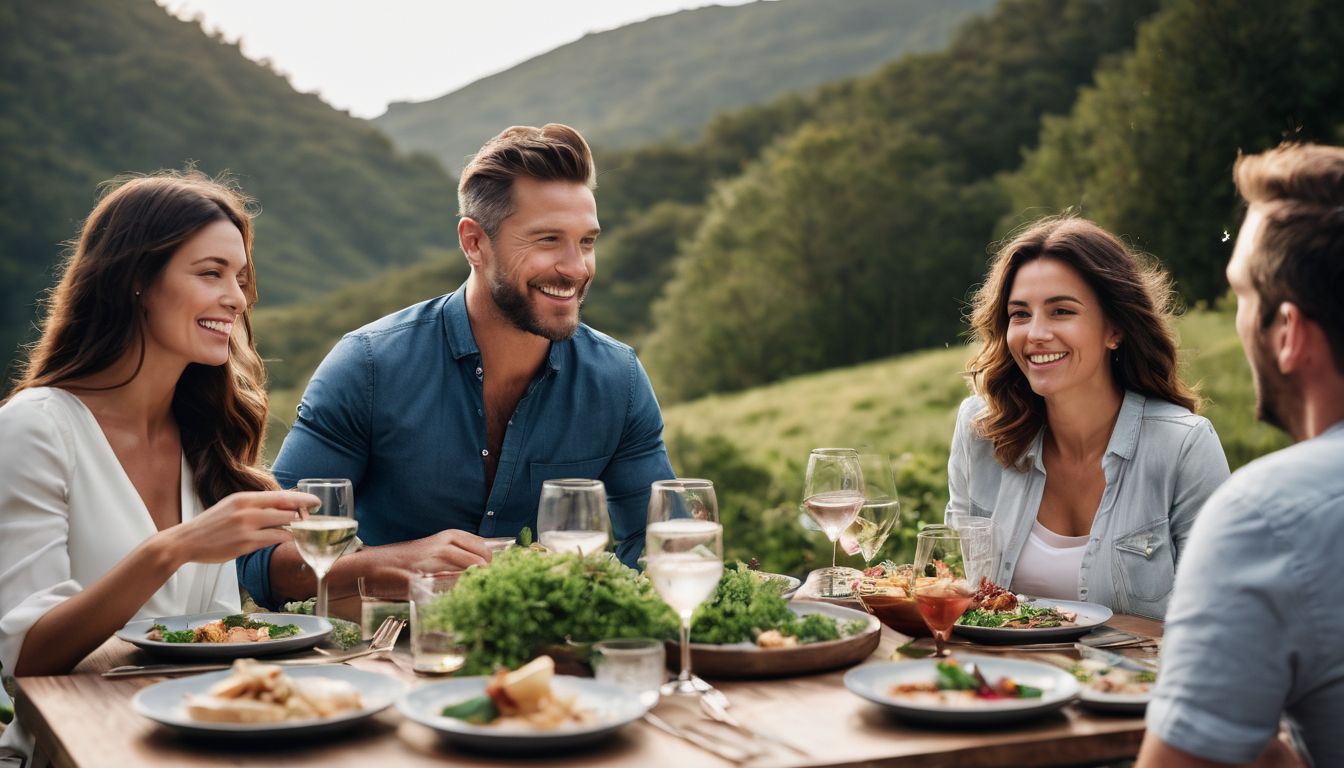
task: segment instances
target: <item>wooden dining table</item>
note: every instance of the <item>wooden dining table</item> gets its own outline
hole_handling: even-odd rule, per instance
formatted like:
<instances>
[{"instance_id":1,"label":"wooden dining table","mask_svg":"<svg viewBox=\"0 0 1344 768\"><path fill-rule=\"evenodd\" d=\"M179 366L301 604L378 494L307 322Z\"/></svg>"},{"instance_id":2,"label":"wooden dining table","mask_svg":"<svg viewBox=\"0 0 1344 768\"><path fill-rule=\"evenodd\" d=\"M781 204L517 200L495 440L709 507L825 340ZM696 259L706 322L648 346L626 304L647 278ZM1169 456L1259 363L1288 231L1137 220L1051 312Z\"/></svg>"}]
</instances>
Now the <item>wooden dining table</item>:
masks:
<instances>
[{"instance_id":1,"label":"wooden dining table","mask_svg":"<svg viewBox=\"0 0 1344 768\"><path fill-rule=\"evenodd\" d=\"M517 758L469 752L443 742L435 731L403 718L393 707L335 734L255 742L236 738L203 740L174 733L133 712L130 699L138 690L165 678L103 678L100 673L118 665L151 663L156 660L122 640L111 638L68 675L18 678L17 713L36 740L35 766L309 766L359 766L363 768L442 765L495 766L517 764ZM1034 720L1001 726L933 727L904 722L845 689L841 669L804 676L765 680L711 680L731 701L731 713L744 723L785 736L811 756L779 748L741 764L748 766L963 766L1088 765L1134 757L1145 731L1142 716L1096 714L1073 705ZM558 766L730 766L734 764L638 720L594 747L527 760ZM413 686L430 681L413 675L405 655L394 653L391 658L358 659L352 665L404 679ZM1116 615L1106 625L1147 638L1161 637L1161 623L1133 616ZM883 626L880 643L867 661L887 661L909 638Z\"/></svg>"}]
</instances>

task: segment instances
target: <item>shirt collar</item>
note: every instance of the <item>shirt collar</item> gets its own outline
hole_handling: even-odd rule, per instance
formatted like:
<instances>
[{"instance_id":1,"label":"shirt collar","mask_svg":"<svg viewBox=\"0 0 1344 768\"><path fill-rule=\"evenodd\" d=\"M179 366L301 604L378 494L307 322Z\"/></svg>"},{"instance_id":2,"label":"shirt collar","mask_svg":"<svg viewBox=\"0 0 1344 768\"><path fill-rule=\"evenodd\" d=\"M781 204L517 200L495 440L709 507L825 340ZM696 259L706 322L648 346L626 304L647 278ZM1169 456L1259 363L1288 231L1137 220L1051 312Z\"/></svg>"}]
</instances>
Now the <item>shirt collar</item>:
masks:
<instances>
[{"instance_id":1,"label":"shirt collar","mask_svg":"<svg viewBox=\"0 0 1344 768\"><path fill-rule=\"evenodd\" d=\"M466 283L448 296L443 309L445 335L453 358L457 360L472 356L479 356L480 351L471 329L465 296ZM557 372L562 368L563 351L571 342L567 340L563 342L551 342L547 357L547 365L550 371Z\"/></svg>"},{"instance_id":2,"label":"shirt collar","mask_svg":"<svg viewBox=\"0 0 1344 768\"><path fill-rule=\"evenodd\" d=\"M1136 452L1146 397L1133 391L1126 391L1106 450L1106 454L1114 454L1128 460L1132 460ZM1024 456L1036 470L1044 472L1042 452L1044 427L1038 433Z\"/></svg>"},{"instance_id":3,"label":"shirt collar","mask_svg":"<svg viewBox=\"0 0 1344 768\"><path fill-rule=\"evenodd\" d=\"M444 328L450 350L454 359L459 360L466 357L479 354L479 348L472 332L467 312L466 297L466 283L448 296L443 308Z\"/></svg>"}]
</instances>

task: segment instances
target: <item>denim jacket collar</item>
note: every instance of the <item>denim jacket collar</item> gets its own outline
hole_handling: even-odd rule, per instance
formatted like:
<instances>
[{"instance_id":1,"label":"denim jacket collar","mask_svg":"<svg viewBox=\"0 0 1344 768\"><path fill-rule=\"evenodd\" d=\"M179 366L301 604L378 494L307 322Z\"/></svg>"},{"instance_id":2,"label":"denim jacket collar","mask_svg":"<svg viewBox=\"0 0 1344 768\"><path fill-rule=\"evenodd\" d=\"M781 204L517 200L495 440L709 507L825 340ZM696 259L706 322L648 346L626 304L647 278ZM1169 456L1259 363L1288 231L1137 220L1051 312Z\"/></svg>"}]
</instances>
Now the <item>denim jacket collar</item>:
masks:
<instances>
[{"instance_id":1,"label":"denim jacket collar","mask_svg":"<svg viewBox=\"0 0 1344 768\"><path fill-rule=\"evenodd\" d=\"M479 356L480 351L471 328L465 295L466 291L466 282L448 297L443 307L444 330L449 349L454 359L459 361L470 356ZM557 372L561 369L562 355L561 347L569 342L551 342L548 353L547 362L550 372Z\"/></svg>"},{"instance_id":2,"label":"denim jacket collar","mask_svg":"<svg viewBox=\"0 0 1344 768\"><path fill-rule=\"evenodd\" d=\"M1132 460L1136 452L1146 397L1133 391L1126 391L1106 451L1107 456L1113 454L1127 460ZM1038 433L1026 453L1026 457L1034 469L1044 474L1042 452L1044 428Z\"/></svg>"}]
</instances>

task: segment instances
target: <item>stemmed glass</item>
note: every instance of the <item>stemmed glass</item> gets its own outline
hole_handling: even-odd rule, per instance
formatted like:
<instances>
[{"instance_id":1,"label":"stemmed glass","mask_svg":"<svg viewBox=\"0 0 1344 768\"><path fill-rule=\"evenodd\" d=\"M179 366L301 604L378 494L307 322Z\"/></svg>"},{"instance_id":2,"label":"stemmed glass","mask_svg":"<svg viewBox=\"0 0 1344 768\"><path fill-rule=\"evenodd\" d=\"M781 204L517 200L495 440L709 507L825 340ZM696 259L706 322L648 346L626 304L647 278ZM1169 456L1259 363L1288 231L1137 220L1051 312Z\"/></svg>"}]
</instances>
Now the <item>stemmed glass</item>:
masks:
<instances>
[{"instance_id":1,"label":"stemmed glass","mask_svg":"<svg viewBox=\"0 0 1344 768\"><path fill-rule=\"evenodd\" d=\"M864 502L853 523L841 534L840 545L848 555L861 554L866 567L870 566L872 560L884 544L900 515L901 508L890 462L886 454L865 452L859 455L864 482Z\"/></svg>"},{"instance_id":2,"label":"stemmed glass","mask_svg":"<svg viewBox=\"0 0 1344 768\"><path fill-rule=\"evenodd\" d=\"M317 576L317 595L314 615L324 617L328 616L328 604L325 578L336 561L355 538L357 529L355 514L352 482L347 479L302 479L297 484L297 490L317 497L320 503L317 507L305 509L306 517L289 524L288 529L292 534L299 554Z\"/></svg>"},{"instance_id":3,"label":"stemmed glass","mask_svg":"<svg viewBox=\"0 0 1344 768\"><path fill-rule=\"evenodd\" d=\"M604 484L600 480L586 479L560 479L543 481L538 510L538 542L551 552L573 552L582 556L605 550L609 540L609 516Z\"/></svg>"},{"instance_id":4,"label":"stemmed glass","mask_svg":"<svg viewBox=\"0 0 1344 768\"><path fill-rule=\"evenodd\" d=\"M957 530L942 526L925 528L918 533L914 566L914 598L919 611L935 638L935 656L947 656L944 645L956 620L963 614L972 601L975 591L967 580L962 538Z\"/></svg>"},{"instance_id":5,"label":"stemmed glass","mask_svg":"<svg viewBox=\"0 0 1344 768\"><path fill-rule=\"evenodd\" d=\"M806 470L803 506L808 515L819 525L833 546L831 567L824 572L829 588L822 592L823 596L837 596L835 584L837 576L836 560L839 536L853 523L864 502L864 480L857 450L845 448L823 448L814 450L810 453Z\"/></svg>"},{"instance_id":6,"label":"stemmed glass","mask_svg":"<svg viewBox=\"0 0 1344 768\"><path fill-rule=\"evenodd\" d=\"M692 680L689 635L692 614L697 607L714 594L723 572L722 533L713 484L706 479L659 480L652 484L646 533L647 574L657 592L680 617L681 670L677 679L663 686L660 691L663 696L699 694Z\"/></svg>"}]
</instances>

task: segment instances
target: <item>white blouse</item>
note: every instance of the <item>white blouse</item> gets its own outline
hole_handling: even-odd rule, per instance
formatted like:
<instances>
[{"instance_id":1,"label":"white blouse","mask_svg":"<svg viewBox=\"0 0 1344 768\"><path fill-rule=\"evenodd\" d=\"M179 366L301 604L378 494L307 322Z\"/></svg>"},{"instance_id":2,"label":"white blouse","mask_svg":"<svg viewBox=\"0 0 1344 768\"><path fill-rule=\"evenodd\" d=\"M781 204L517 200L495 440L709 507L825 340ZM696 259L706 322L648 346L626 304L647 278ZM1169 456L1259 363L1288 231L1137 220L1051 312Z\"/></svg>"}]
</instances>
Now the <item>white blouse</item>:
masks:
<instances>
[{"instance_id":1,"label":"white blouse","mask_svg":"<svg viewBox=\"0 0 1344 768\"><path fill-rule=\"evenodd\" d=\"M1026 543L1019 557L1018 564L1013 576L1011 588L1015 593L1039 597L1078 601L1077 583L1090 536L1064 536L1045 527L1039 521L1035 521Z\"/></svg>"},{"instance_id":2,"label":"white blouse","mask_svg":"<svg viewBox=\"0 0 1344 768\"><path fill-rule=\"evenodd\" d=\"M102 576L157 530L145 505L121 465L91 411L73 394L57 388L35 388L21 391L0 409L0 661L6 674L12 674L27 632L43 614ZM241 608L233 561L222 564L187 564L177 571L134 616L138 619ZM184 456L181 467L181 509L183 522L204 511L192 483L190 468ZM5 732L3 743L11 746L18 735Z\"/></svg>"}]
</instances>

